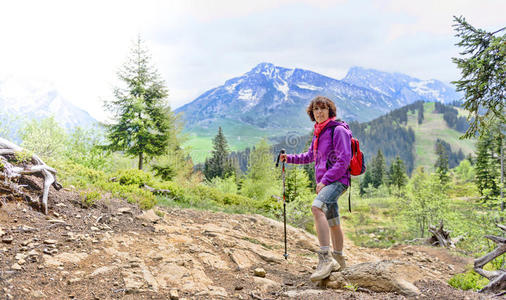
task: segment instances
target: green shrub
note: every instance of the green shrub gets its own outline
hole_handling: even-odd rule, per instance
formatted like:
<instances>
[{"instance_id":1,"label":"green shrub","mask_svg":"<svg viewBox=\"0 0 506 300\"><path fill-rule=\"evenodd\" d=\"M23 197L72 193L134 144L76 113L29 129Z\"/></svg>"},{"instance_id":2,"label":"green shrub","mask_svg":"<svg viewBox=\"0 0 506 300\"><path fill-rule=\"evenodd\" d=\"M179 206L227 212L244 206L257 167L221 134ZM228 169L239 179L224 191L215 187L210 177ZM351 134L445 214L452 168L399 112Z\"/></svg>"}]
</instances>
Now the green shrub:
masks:
<instances>
[{"instance_id":1,"label":"green shrub","mask_svg":"<svg viewBox=\"0 0 506 300\"><path fill-rule=\"evenodd\" d=\"M185 191L181 186L174 182L168 181L164 182L161 182L163 183L157 182L153 183L153 187L157 189L169 190L170 192L171 193L167 196L175 200L180 202L185 200Z\"/></svg>"},{"instance_id":2,"label":"green shrub","mask_svg":"<svg viewBox=\"0 0 506 300\"><path fill-rule=\"evenodd\" d=\"M149 173L136 169L123 169L114 173L113 175L121 185L134 185L141 186L145 184L152 185L153 180L153 176Z\"/></svg>"},{"instance_id":3,"label":"green shrub","mask_svg":"<svg viewBox=\"0 0 506 300\"><path fill-rule=\"evenodd\" d=\"M249 206L250 199L244 196L231 193L226 193L228 194L224 194L222 198L222 203L226 205L234 205Z\"/></svg>"},{"instance_id":4,"label":"green shrub","mask_svg":"<svg viewBox=\"0 0 506 300\"><path fill-rule=\"evenodd\" d=\"M473 270L470 270L466 272L454 275L453 277L449 279L448 284L456 288L464 290L477 290L481 289L489 283L488 279L480 275Z\"/></svg>"},{"instance_id":5,"label":"green shrub","mask_svg":"<svg viewBox=\"0 0 506 300\"><path fill-rule=\"evenodd\" d=\"M314 233L313 220L313 216L311 211L311 207L312 203L314 197L312 193L307 193L307 192L298 195L295 199L287 203L286 210L287 221L291 224L297 227L302 228L306 230Z\"/></svg>"},{"instance_id":6,"label":"green shrub","mask_svg":"<svg viewBox=\"0 0 506 300\"><path fill-rule=\"evenodd\" d=\"M91 190L93 191L82 191L80 192L81 200L81 205L86 208L88 208L94 206L96 202L99 198L100 197L100 193L97 191Z\"/></svg>"},{"instance_id":7,"label":"green shrub","mask_svg":"<svg viewBox=\"0 0 506 300\"><path fill-rule=\"evenodd\" d=\"M222 203L221 199L223 198L223 193L214 188L201 184L194 187L189 190L191 194L195 196L197 201L209 200L218 203Z\"/></svg>"},{"instance_id":8,"label":"green shrub","mask_svg":"<svg viewBox=\"0 0 506 300\"><path fill-rule=\"evenodd\" d=\"M144 195L144 196L137 199L137 202L140 208L144 210L150 209L154 207L157 203L156 198L153 194L148 192L150 194Z\"/></svg>"},{"instance_id":9,"label":"green shrub","mask_svg":"<svg viewBox=\"0 0 506 300\"><path fill-rule=\"evenodd\" d=\"M23 151L19 151L15 153L15 155L14 162L17 164L27 163L31 161L33 154L32 152L25 149L21 150Z\"/></svg>"},{"instance_id":10,"label":"green shrub","mask_svg":"<svg viewBox=\"0 0 506 300\"><path fill-rule=\"evenodd\" d=\"M156 209L154 211L156 215L160 217L160 218L164 218L165 214L163 211Z\"/></svg>"},{"instance_id":11,"label":"green shrub","mask_svg":"<svg viewBox=\"0 0 506 300\"><path fill-rule=\"evenodd\" d=\"M234 174L224 179L217 177L213 178L208 184L210 186L218 190L223 193L237 194L238 190Z\"/></svg>"},{"instance_id":12,"label":"green shrub","mask_svg":"<svg viewBox=\"0 0 506 300\"><path fill-rule=\"evenodd\" d=\"M63 185L73 185L79 188L85 188L98 182L108 182L107 175L102 171L95 170L70 161L52 161L51 166L55 168L58 172L57 176L61 180Z\"/></svg>"}]
</instances>

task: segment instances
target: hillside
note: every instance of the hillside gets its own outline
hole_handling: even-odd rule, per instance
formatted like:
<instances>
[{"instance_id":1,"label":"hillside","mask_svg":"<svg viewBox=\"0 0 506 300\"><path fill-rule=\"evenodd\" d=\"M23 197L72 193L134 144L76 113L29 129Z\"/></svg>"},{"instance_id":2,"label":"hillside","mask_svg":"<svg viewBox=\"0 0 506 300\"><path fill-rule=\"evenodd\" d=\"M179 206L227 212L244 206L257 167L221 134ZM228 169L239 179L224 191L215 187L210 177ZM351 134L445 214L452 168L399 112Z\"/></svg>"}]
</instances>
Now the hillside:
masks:
<instances>
[{"instance_id":1,"label":"hillside","mask_svg":"<svg viewBox=\"0 0 506 300\"><path fill-rule=\"evenodd\" d=\"M0 208L0 233L2 240L0 268L3 287L0 291L0 297L8 299L38 299L42 298L61 299L119 298L126 299L313 299L406 299L402 295L390 292L375 292L365 284L358 288L336 287L332 280L326 282L327 288L319 287L308 279L316 263L314 252L317 241L314 236L295 228L288 227L288 260L283 259L282 223L257 215L238 215L174 208L158 208L154 211L141 212L138 208L123 201L104 195L94 208L84 209L80 204L78 191L67 188L50 194L50 211L47 217L21 202L7 202ZM453 289L445 283L451 275L462 271L470 260L450 255L446 250L423 246L409 246L399 245L389 249L370 249L355 246L346 238L345 247L350 269L358 268L366 263L394 263L415 268L417 272L398 275L405 281L413 282L420 294L416 299L487 299L482 295ZM254 274L255 268L264 268L265 277ZM379 276L374 284L381 282Z\"/></svg>"},{"instance_id":2,"label":"hillside","mask_svg":"<svg viewBox=\"0 0 506 300\"><path fill-rule=\"evenodd\" d=\"M435 151L436 141L441 140L449 144L451 152L455 154L461 150L464 157L470 154L474 154L475 146L475 140L470 139L460 140L463 133L449 127L448 123L444 120L444 115L435 111L435 102L426 103L416 102L410 105L400 108L369 122L361 123L351 123L350 126L354 134L361 142L361 148L368 162L381 149L388 165L398 154L406 165L408 173L421 166L430 171L434 171L434 164L437 158ZM419 124L419 111L423 106L423 118ZM451 107L442 105L444 107Z\"/></svg>"},{"instance_id":3,"label":"hillside","mask_svg":"<svg viewBox=\"0 0 506 300\"><path fill-rule=\"evenodd\" d=\"M416 114L412 113L408 114L408 122L407 126L413 128L415 135L415 168L419 166L423 166L427 169L433 171L434 169L434 164L437 158L434 146L438 138L448 142L451 146L452 152L457 152L460 148L466 157L469 154L474 154L475 148L475 140L470 140L468 139L462 140L458 138L463 134L449 127L443 119L443 114L433 113L434 109L434 103L424 103L424 119L422 124L418 125Z\"/></svg>"},{"instance_id":4,"label":"hillside","mask_svg":"<svg viewBox=\"0 0 506 300\"><path fill-rule=\"evenodd\" d=\"M371 121L362 123L354 122L349 123L354 136L359 139L362 150L368 163L381 150L388 164L399 155L404 162L409 173L421 165L428 170L433 170L436 159L435 146L437 139L447 142L452 152L453 164L457 163L458 151L462 151L462 158L470 154L474 154L475 140L458 139L463 133L449 127L444 118L444 114L434 111L435 103L414 102L415 103L399 108ZM286 149L288 153L299 153L307 151L308 143L311 138L311 133L301 136L292 131L281 137L271 138L273 155L278 153L280 149ZM246 151L240 151L233 154L238 160L242 170L246 172L247 162L247 156ZM422 106L424 117L420 125L418 122L418 111ZM453 107L440 104L442 108L449 110L455 109ZM462 109L455 110L460 114ZM203 158L206 153L200 153ZM208 147L212 146L210 141Z\"/></svg>"}]
</instances>

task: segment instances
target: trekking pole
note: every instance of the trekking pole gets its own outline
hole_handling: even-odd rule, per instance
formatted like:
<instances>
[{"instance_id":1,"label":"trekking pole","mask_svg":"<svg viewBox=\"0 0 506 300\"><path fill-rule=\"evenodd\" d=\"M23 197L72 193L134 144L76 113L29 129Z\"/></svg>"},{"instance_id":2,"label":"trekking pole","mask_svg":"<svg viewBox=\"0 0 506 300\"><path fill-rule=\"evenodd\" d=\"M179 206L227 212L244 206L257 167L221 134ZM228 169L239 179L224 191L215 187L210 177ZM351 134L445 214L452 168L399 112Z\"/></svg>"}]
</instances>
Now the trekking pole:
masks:
<instances>
[{"instance_id":1,"label":"trekking pole","mask_svg":"<svg viewBox=\"0 0 506 300\"><path fill-rule=\"evenodd\" d=\"M285 178L285 161L282 161L282 171L283 191L283 209L284 229L284 243L285 248L284 256L286 260L288 258L287 247L287 243L286 222L286 199ZM278 155L276 163L276 167L278 167L281 154L285 154L286 153L285 149L281 149L281 150Z\"/></svg>"}]
</instances>

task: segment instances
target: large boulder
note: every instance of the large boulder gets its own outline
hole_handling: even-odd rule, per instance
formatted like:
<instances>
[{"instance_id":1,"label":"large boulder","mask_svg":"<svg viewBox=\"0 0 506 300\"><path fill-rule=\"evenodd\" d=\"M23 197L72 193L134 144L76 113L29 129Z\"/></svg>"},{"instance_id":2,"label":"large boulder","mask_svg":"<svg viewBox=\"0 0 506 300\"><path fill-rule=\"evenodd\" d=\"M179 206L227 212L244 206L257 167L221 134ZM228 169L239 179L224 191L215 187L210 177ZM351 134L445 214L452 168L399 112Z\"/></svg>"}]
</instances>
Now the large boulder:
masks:
<instances>
[{"instance_id":1,"label":"large boulder","mask_svg":"<svg viewBox=\"0 0 506 300\"><path fill-rule=\"evenodd\" d=\"M423 279L422 273L418 266L401 261L389 260L382 260L382 261L362 263L350 266L341 272L333 272L330 277L323 281L321 285L331 288L341 289L350 285L363 288L377 292L393 292L408 296L416 296L421 293L413 283L418 280Z\"/></svg>"}]
</instances>

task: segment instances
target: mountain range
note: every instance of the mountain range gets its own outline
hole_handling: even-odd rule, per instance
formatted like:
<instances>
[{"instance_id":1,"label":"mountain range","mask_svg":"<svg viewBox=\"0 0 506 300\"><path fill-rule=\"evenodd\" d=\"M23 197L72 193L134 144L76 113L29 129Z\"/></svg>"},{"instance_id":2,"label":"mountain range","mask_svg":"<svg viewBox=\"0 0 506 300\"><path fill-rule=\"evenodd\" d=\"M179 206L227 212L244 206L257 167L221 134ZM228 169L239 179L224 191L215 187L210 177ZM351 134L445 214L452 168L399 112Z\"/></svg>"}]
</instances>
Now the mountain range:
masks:
<instances>
[{"instance_id":1,"label":"mountain range","mask_svg":"<svg viewBox=\"0 0 506 300\"><path fill-rule=\"evenodd\" d=\"M338 108L338 116L347 121L356 120L362 122L371 120L392 110L420 100L447 103L458 101L461 97L453 88L437 80L423 80L399 73L391 73L357 67L352 67L344 78L339 80L309 70L285 68L268 63L260 63L251 70L240 76L227 80L223 85L210 89L191 102L175 110L182 115L185 121L185 130L205 139L202 149L209 147L208 138L216 134L218 126L223 127L225 135L235 139L232 143L235 149L253 143L263 136L268 137L284 135L291 131L305 135L313 127L304 110L312 98L318 95L326 96L334 100ZM66 128L87 127L98 122L85 111L72 104L55 89L47 86L38 86L12 79L0 79L0 121L5 127L6 121L13 127L19 127L22 122L29 119L53 116L57 122Z\"/></svg>"},{"instance_id":2,"label":"mountain range","mask_svg":"<svg viewBox=\"0 0 506 300\"><path fill-rule=\"evenodd\" d=\"M23 122L28 120L45 118L53 116L58 123L63 127L70 130L77 127L88 128L98 122L86 111L79 108L66 99L55 89L48 86L27 83L27 82L14 79L5 79L0 81L0 122L5 123L1 126L9 126L11 131L16 131Z\"/></svg>"},{"instance_id":3,"label":"mountain range","mask_svg":"<svg viewBox=\"0 0 506 300\"><path fill-rule=\"evenodd\" d=\"M422 80L399 73L391 73L357 67L352 67L341 81L309 70L284 68L268 63L261 63L243 75L227 80L224 84L209 90L198 97L193 101L177 109L176 113L181 113L186 121L188 131L198 132L203 129L232 126L249 126L260 130L271 129L300 129L309 130L312 126L305 109L312 98L318 95L326 96L333 100L338 108L338 116L344 120L369 121L392 110L420 100L447 103L457 101L462 98L453 88L437 80Z\"/></svg>"}]
</instances>

